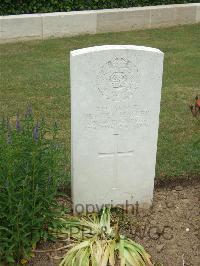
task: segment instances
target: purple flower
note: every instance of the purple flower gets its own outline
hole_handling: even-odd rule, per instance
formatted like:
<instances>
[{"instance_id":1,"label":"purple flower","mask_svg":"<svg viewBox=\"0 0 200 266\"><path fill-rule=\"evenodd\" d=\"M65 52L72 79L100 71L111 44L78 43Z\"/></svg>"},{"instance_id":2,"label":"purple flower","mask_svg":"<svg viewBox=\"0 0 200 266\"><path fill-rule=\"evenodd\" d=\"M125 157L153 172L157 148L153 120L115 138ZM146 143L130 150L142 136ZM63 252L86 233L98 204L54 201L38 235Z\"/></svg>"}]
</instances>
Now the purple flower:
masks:
<instances>
[{"instance_id":1,"label":"purple flower","mask_svg":"<svg viewBox=\"0 0 200 266\"><path fill-rule=\"evenodd\" d=\"M18 132L20 129L20 124L19 113L17 113L16 122L16 128Z\"/></svg>"},{"instance_id":2,"label":"purple flower","mask_svg":"<svg viewBox=\"0 0 200 266\"><path fill-rule=\"evenodd\" d=\"M38 141L39 137L39 128L38 121L36 125L34 128L33 133L33 137L35 141Z\"/></svg>"}]
</instances>

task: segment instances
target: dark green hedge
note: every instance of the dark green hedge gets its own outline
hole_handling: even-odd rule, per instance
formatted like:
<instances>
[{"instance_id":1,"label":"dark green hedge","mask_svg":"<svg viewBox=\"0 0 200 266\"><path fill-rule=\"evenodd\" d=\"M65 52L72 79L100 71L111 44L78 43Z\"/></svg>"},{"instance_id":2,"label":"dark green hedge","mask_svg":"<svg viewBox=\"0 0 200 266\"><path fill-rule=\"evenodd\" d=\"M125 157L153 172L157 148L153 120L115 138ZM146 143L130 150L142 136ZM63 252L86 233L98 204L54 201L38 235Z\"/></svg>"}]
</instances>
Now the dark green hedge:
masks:
<instances>
[{"instance_id":1,"label":"dark green hedge","mask_svg":"<svg viewBox=\"0 0 200 266\"><path fill-rule=\"evenodd\" d=\"M99 9L110 8L118 8L140 6L154 5L171 4L175 4L192 3L199 2L199 0L0 0L0 15L21 14L35 13L56 12L62 11L83 10Z\"/></svg>"}]
</instances>

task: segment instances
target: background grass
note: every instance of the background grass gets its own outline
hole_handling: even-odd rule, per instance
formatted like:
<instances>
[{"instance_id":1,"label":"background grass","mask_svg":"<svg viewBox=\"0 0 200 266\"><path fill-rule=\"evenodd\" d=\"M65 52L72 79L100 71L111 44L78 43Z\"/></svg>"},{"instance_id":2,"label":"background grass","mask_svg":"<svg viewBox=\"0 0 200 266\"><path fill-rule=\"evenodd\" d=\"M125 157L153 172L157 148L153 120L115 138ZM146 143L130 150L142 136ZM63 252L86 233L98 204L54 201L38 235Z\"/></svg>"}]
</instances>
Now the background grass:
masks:
<instances>
[{"instance_id":1,"label":"background grass","mask_svg":"<svg viewBox=\"0 0 200 266\"><path fill-rule=\"evenodd\" d=\"M17 111L23 112L28 102L32 104L36 114L44 114L48 121L58 121L61 128L61 137L66 143L68 159L68 171L70 171L70 89L69 66L69 56L70 50L96 45L111 44L129 44L142 45L154 47L161 49L165 54L164 71L159 134L156 173L157 178L176 177L198 175L200 172L200 123L192 117L188 107L196 95L200 93L200 25L195 25L183 26L171 28L104 34L73 37L74 38L51 39L43 41L35 41L10 44L4 44L0 46L1 53L0 57L1 67L0 108L0 116L10 116L14 118Z\"/></svg>"}]
</instances>

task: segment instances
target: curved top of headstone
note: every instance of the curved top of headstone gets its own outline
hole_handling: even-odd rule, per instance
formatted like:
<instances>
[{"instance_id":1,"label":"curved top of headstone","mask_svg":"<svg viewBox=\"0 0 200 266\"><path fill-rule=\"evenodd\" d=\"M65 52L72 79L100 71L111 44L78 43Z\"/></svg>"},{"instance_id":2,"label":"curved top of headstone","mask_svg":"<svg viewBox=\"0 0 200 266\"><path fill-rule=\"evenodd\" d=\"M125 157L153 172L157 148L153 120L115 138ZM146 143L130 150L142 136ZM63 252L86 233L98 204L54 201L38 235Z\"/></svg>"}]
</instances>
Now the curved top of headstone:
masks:
<instances>
[{"instance_id":1,"label":"curved top of headstone","mask_svg":"<svg viewBox=\"0 0 200 266\"><path fill-rule=\"evenodd\" d=\"M104 45L100 46L96 46L85 48L75 50L71 51L71 55L74 56L85 54L93 52L97 52L109 50L128 50L152 52L160 54L163 54L163 52L156 48L148 47L144 46L128 45Z\"/></svg>"}]
</instances>

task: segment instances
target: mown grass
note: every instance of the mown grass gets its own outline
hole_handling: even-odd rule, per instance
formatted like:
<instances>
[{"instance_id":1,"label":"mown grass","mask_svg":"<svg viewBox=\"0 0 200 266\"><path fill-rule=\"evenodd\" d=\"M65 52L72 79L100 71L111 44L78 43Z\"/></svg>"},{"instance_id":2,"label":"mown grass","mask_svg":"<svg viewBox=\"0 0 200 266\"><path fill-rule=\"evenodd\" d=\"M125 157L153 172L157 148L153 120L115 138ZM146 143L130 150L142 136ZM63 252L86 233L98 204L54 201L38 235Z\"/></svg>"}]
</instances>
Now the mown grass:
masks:
<instances>
[{"instance_id":1,"label":"mown grass","mask_svg":"<svg viewBox=\"0 0 200 266\"><path fill-rule=\"evenodd\" d=\"M191 116L188 106L196 95L200 93L200 25L195 25L183 26L171 28L104 34L73 37L72 38L52 39L41 41L34 41L11 44L4 44L0 46L1 54L1 76L0 99L0 116L14 116L18 109L21 113L25 108L28 102L32 104L36 114L44 114L48 121L58 121L61 128L61 138L65 140L67 149L69 170L70 170L70 98L69 57L70 50L97 45L110 44L129 44L142 45L154 47L161 49L165 54L164 72L163 83L159 135L156 174L157 178L176 177L198 175L200 172L200 123Z\"/></svg>"}]
</instances>

